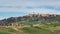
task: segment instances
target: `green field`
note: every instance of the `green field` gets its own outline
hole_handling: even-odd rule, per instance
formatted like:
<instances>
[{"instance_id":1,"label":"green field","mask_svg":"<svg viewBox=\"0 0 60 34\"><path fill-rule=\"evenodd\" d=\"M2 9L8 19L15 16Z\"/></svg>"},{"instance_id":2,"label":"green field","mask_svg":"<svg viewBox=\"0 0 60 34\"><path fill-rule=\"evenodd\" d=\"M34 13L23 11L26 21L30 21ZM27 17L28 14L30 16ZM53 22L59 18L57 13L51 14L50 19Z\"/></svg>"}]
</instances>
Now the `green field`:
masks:
<instances>
[{"instance_id":1,"label":"green field","mask_svg":"<svg viewBox=\"0 0 60 34\"><path fill-rule=\"evenodd\" d=\"M60 26L54 27L53 28L51 27L42 26L40 27L41 26L33 28L31 27L20 28L16 28L18 29L18 31L13 28L0 27L0 34L60 34Z\"/></svg>"}]
</instances>

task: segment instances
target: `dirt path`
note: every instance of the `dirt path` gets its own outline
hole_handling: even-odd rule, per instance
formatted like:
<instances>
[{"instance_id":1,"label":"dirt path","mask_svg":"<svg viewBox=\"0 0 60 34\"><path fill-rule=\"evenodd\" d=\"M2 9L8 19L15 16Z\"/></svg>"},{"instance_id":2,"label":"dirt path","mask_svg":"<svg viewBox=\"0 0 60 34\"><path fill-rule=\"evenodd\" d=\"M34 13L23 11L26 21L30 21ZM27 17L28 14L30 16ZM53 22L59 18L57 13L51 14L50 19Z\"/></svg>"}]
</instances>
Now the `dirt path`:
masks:
<instances>
[{"instance_id":1,"label":"dirt path","mask_svg":"<svg viewBox=\"0 0 60 34\"><path fill-rule=\"evenodd\" d=\"M14 30L19 31L17 28L13 28Z\"/></svg>"}]
</instances>

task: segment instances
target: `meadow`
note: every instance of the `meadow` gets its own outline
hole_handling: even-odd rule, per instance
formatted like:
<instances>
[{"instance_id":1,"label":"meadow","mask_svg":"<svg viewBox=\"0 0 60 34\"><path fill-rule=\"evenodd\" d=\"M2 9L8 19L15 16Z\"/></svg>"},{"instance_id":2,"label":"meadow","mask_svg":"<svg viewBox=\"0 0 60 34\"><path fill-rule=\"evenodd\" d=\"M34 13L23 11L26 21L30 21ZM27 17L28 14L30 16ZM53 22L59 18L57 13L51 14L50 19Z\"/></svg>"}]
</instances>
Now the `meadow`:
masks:
<instances>
[{"instance_id":1,"label":"meadow","mask_svg":"<svg viewBox=\"0 0 60 34\"><path fill-rule=\"evenodd\" d=\"M53 26L41 25L40 26L34 27L29 27L19 28L15 28L18 30L14 30L16 29L9 27L7 27L3 26L5 27L1 26L0 27L0 34L60 34L60 26L52 27Z\"/></svg>"}]
</instances>

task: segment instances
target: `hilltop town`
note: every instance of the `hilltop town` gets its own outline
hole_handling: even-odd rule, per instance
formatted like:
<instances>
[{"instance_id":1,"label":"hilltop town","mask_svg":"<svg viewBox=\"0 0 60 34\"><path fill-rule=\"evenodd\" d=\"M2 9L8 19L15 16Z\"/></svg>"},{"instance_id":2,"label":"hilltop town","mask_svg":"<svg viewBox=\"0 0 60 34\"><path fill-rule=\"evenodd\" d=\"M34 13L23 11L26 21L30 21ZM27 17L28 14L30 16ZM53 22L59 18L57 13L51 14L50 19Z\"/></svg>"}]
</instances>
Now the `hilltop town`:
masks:
<instances>
[{"instance_id":1,"label":"hilltop town","mask_svg":"<svg viewBox=\"0 0 60 34\"><path fill-rule=\"evenodd\" d=\"M12 25L12 23L25 24L23 25L35 24L48 24L54 22L52 23L57 22L57 24L60 24L60 15L52 14L29 14L24 16L20 17L22 16L18 17L11 17L6 19L0 20L0 26L8 26ZM27 22L28 22L28 23L27 24Z\"/></svg>"}]
</instances>

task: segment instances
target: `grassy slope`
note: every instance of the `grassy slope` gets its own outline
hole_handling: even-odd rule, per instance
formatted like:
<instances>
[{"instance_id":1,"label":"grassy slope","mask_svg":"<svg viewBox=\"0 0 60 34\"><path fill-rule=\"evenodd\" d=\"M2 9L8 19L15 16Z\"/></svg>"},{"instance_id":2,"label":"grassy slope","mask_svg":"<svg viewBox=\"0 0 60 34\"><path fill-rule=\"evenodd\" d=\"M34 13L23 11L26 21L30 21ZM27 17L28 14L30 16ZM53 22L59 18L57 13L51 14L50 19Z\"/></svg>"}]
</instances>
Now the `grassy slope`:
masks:
<instances>
[{"instance_id":1,"label":"grassy slope","mask_svg":"<svg viewBox=\"0 0 60 34\"><path fill-rule=\"evenodd\" d=\"M19 28L19 31L17 31L11 28L0 27L0 34L55 34L55 32L52 32L48 30L35 28L29 28L25 27L27 28L21 28L23 29Z\"/></svg>"},{"instance_id":2,"label":"grassy slope","mask_svg":"<svg viewBox=\"0 0 60 34\"><path fill-rule=\"evenodd\" d=\"M29 34L55 34L55 33L48 30L39 29L35 28L25 28L21 29L26 33Z\"/></svg>"},{"instance_id":3,"label":"grassy slope","mask_svg":"<svg viewBox=\"0 0 60 34\"><path fill-rule=\"evenodd\" d=\"M16 23L23 24L27 24L25 25L34 24L38 24L40 22L36 21L31 21L33 22L25 21L19 21Z\"/></svg>"}]
</instances>

